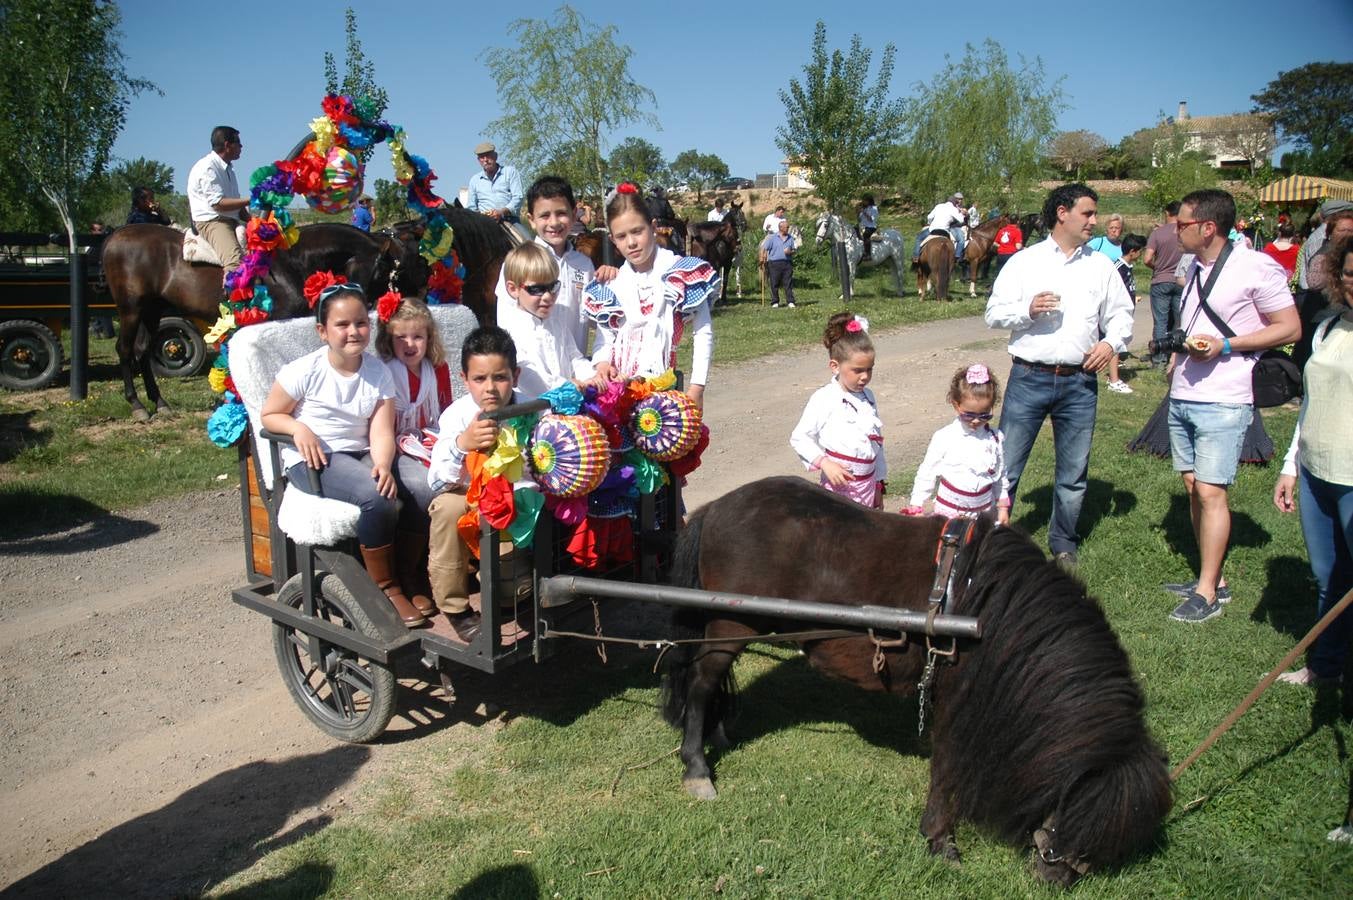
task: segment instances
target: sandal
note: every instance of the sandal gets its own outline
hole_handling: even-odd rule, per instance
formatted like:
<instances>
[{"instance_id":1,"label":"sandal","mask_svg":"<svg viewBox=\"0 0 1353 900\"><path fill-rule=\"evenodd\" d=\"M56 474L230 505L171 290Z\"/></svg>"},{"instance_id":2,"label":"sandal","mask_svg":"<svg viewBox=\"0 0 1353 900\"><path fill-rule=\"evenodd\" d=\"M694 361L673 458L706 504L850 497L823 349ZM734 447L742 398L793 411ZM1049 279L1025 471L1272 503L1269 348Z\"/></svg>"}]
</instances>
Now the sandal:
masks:
<instances>
[{"instance_id":1,"label":"sandal","mask_svg":"<svg viewBox=\"0 0 1353 900\"><path fill-rule=\"evenodd\" d=\"M524 628L514 619L504 624L500 627L500 637L501 645L505 647L511 646L529 637L530 631Z\"/></svg>"}]
</instances>

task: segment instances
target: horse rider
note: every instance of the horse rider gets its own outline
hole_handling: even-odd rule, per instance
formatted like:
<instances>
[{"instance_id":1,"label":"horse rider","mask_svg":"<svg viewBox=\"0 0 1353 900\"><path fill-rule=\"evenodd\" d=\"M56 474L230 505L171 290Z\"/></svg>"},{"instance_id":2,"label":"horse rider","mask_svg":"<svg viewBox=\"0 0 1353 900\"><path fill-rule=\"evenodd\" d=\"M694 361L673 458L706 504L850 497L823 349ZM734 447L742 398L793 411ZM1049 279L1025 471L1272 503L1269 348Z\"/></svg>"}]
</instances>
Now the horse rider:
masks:
<instances>
[{"instance_id":1,"label":"horse rider","mask_svg":"<svg viewBox=\"0 0 1353 900\"><path fill-rule=\"evenodd\" d=\"M241 156L242 144L238 130L229 126L219 125L210 132L211 151L193 165L188 176L187 193L194 231L207 241L221 261L226 275L238 268L242 258L242 248L236 236L236 228L247 215L248 198L241 197L237 179L232 163Z\"/></svg>"},{"instance_id":2,"label":"horse rider","mask_svg":"<svg viewBox=\"0 0 1353 900\"><path fill-rule=\"evenodd\" d=\"M131 193L131 208L126 220L126 224L158 224L168 226L172 224L170 219L162 211L156 202L153 190L144 186L136 186Z\"/></svg>"},{"instance_id":3,"label":"horse rider","mask_svg":"<svg viewBox=\"0 0 1353 900\"><path fill-rule=\"evenodd\" d=\"M520 237L518 241L530 239L520 220L520 211L524 198L521 177L514 166L499 165L496 147L491 141L477 144L474 151L482 171L475 173L469 180L466 206L501 223Z\"/></svg>"},{"instance_id":4,"label":"horse rider","mask_svg":"<svg viewBox=\"0 0 1353 900\"><path fill-rule=\"evenodd\" d=\"M685 253L684 234L677 234L675 227L677 217L663 187L656 184L645 199L646 208L656 233L664 237L669 247L681 253Z\"/></svg>"},{"instance_id":5,"label":"horse rider","mask_svg":"<svg viewBox=\"0 0 1353 900\"><path fill-rule=\"evenodd\" d=\"M927 236L935 232L948 233L953 240L956 260L962 262L965 246L965 242L962 227L968 215L962 204L964 198L962 192L955 192L946 200L936 205L928 215L926 228L918 234L914 249L913 261L919 260L921 245Z\"/></svg>"}]
</instances>

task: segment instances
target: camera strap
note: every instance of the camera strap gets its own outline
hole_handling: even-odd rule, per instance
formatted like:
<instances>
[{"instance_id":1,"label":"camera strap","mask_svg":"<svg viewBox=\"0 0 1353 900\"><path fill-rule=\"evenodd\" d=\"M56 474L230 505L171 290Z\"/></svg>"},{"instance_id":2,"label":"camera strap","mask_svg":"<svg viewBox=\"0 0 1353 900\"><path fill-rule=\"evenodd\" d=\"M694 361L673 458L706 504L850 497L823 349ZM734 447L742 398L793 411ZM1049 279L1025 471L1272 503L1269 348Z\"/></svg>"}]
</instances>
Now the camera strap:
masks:
<instances>
[{"instance_id":1,"label":"camera strap","mask_svg":"<svg viewBox=\"0 0 1353 900\"><path fill-rule=\"evenodd\" d=\"M1198 297L1201 312L1205 313L1218 330L1223 338L1228 339L1235 337L1235 332L1215 311L1208 303L1207 299L1215 285L1219 275L1234 246L1228 241L1219 255L1206 282L1200 285L1201 263L1194 270L1190 285L1195 291ZM1190 325L1190 330L1197 317L1196 312L1194 318Z\"/></svg>"}]
</instances>

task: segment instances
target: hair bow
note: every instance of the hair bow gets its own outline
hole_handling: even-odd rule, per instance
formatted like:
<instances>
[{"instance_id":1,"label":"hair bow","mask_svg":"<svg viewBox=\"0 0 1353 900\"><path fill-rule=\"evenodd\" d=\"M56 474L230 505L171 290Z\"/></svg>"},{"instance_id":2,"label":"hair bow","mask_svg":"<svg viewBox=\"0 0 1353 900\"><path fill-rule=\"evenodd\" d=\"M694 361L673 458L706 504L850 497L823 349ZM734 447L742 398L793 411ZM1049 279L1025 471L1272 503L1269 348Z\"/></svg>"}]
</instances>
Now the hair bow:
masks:
<instances>
[{"instance_id":1,"label":"hair bow","mask_svg":"<svg viewBox=\"0 0 1353 900\"><path fill-rule=\"evenodd\" d=\"M864 316L855 315L850 322L846 323L844 330L849 333L867 332L869 327L869 322Z\"/></svg>"},{"instance_id":2,"label":"hair bow","mask_svg":"<svg viewBox=\"0 0 1353 900\"><path fill-rule=\"evenodd\" d=\"M990 382L990 373L988 368L983 364L977 363L968 367L965 376L966 382L970 384L984 384Z\"/></svg>"},{"instance_id":3,"label":"hair bow","mask_svg":"<svg viewBox=\"0 0 1353 900\"><path fill-rule=\"evenodd\" d=\"M633 183L623 182L616 187L617 193L626 194L638 194L638 189Z\"/></svg>"}]
</instances>

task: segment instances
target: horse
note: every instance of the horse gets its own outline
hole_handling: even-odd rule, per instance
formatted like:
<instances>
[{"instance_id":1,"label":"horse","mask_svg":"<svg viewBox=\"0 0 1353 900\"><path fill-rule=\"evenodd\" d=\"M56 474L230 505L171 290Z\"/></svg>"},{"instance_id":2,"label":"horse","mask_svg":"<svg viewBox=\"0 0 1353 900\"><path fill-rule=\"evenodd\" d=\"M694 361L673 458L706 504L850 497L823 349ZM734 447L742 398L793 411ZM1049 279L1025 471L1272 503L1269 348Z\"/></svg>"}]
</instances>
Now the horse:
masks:
<instances>
[{"instance_id":1,"label":"horse","mask_svg":"<svg viewBox=\"0 0 1353 900\"><path fill-rule=\"evenodd\" d=\"M117 350L124 391L134 419L145 422L150 416L137 394L132 372L140 370L148 398L157 412L168 411L150 365L147 344L170 304L183 315L214 322L223 298L221 266L186 262L182 256L183 233L165 225L136 224L117 229L103 244L103 274L118 310L120 325ZM328 269L367 289L392 287L415 294L426 284L427 268L417 251L417 237L410 231L369 234L346 224L323 223L301 227L295 246L275 254L266 283L274 302L272 317L280 319L310 314L302 292L305 279L313 272Z\"/></svg>"},{"instance_id":2,"label":"horse","mask_svg":"<svg viewBox=\"0 0 1353 900\"><path fill-rule=\"evenodd\" d=\"M917 282L919 299L924 301L934 278L936 299L950 300L949 286L955 260L953 240L946 231L935 230L928 236L922 246L917 262L913 264L917 270Z\"/></svg>"},{"instance_id":3,"label":"horse","mask_svg":"<svg viewBox=\"0 0 1353 900\"><path fill-rule=\"evenodd\" d=\"M995 257L995 234L1004 226L1014 221L1012 216L1004 214L995 218L989 219L970 231L966 241L964 257L968 268L970 297L976 297L975 282L979 276L984 276L991 259Z\"/></svg>"},{"instance_id":4,"label":"horse","mask_svg":"<svg viewBox=\"0 0 1353 900\"><path fill-rule=\"evenodd\" d=\"M738 225L739 218L734 216L732 210L721 222L698 222L691 224L687 246L688 255L701 258L709 262L720 274L722 281L720 300L725 300L727 296L729 275L741 253L741 234ZM745 218L741 218L745 228Z\"/></svg>"},{"instance_id":5,"label":"horse","mask_svg":"<svg viewBox=\"0 0 1353 900\"><path fill-rule=\"evenodd\" d=\"M1173 800L1165 757L1144 726L1144 700L1128 658L1096 600L1087 596L1083 584L1049 559L1024 532L979 518L953 567L946 613L978 618L982 638L955 642L956 653L935 672L930 784L921 824L930 852L958 862L955 824L967 820L1018 846L1037 840L1036 870L1047 880L1069 885L1088 870L1119 866L1150 845ZM936 572L936 546L945 522L939 517L905 517L864 508L797 477L777 477L748 484L697 510L677 537L669 579L676 585L711 591L925 611ZM730 668L752 635L809 628L801 621L746 615L729 609L677 612L677 637L696 636L697 642L679 643L664 659L662 706L665 721L682 730L683 785L695 798L717 797L704 747L706 739L726 745L725 719L735 694ZM876 647L870 636L807 638L798 641L812 667L868 690L911 695L928 659L924 638Z\"/></svg>"},{"instance_id":6,"label":"horse","mask_svg":"<svg viewBox=\"0 0 1353 900\"><path fill-rule=\"evenodd\" d=\"M863 242L853 229L846 226L840 216L829 212L822 212L816 221L815 246L819 246L830 236L833 242L844 244L848 266L850 283L854 282L857 270L863 258ZM871 250L871 259L867 262L872 265L880 265L885 260L890 260L898 296L904 296L904 274L905 244L900 234L895 229L881 229L874 234L876 240Z\"/></svg>"}]
</instances>

